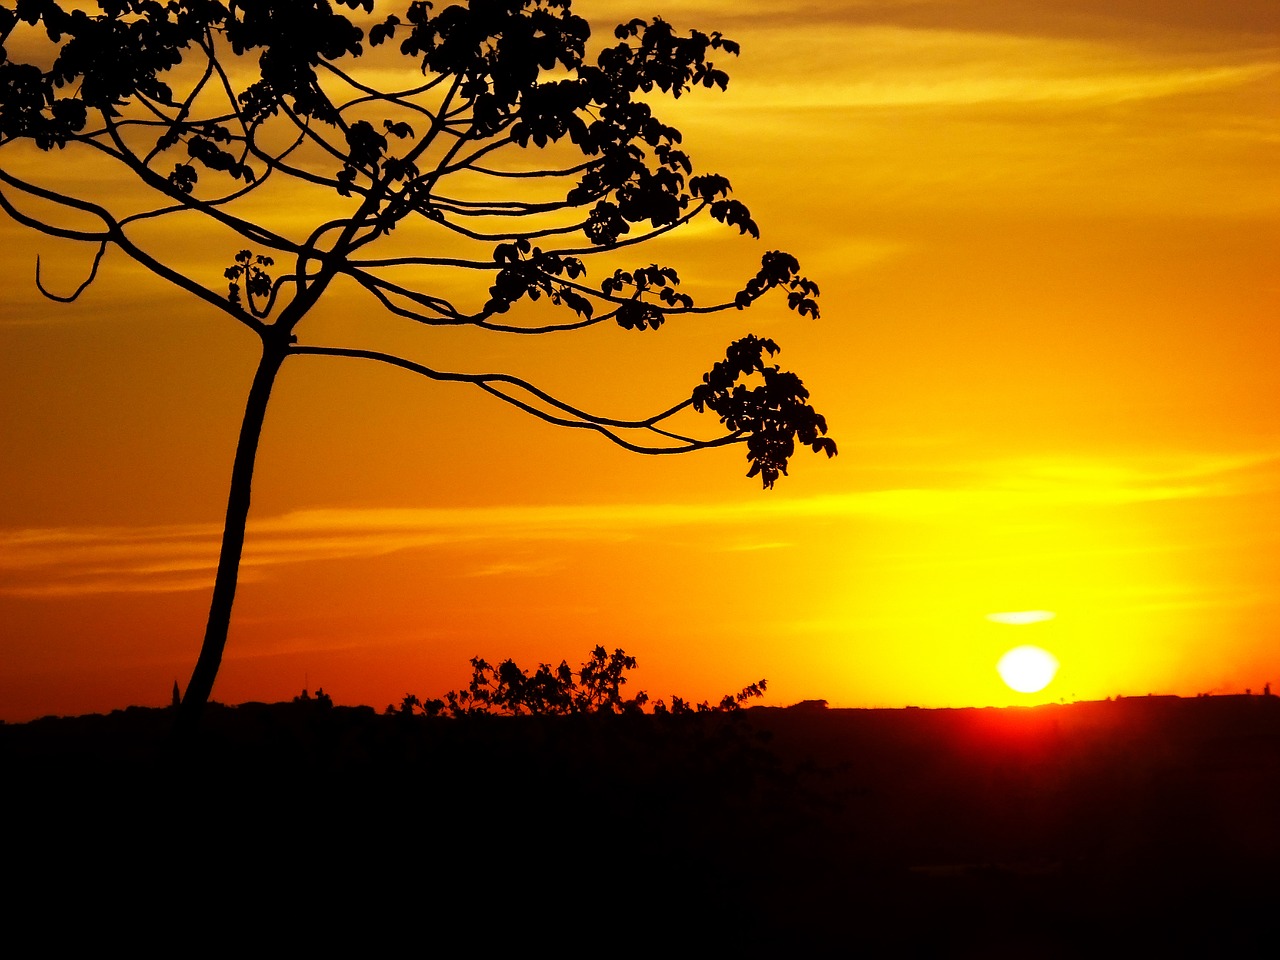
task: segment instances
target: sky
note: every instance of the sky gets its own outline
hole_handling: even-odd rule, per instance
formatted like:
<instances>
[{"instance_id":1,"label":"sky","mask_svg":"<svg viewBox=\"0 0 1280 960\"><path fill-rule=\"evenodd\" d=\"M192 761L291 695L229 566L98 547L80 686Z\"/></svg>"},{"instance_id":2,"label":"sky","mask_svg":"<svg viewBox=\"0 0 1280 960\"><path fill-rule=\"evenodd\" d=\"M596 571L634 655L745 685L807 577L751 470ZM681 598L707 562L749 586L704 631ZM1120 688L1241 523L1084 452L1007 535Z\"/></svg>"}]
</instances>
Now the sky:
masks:
<instances>
[{"instance_id":1,"label":"sky","mask_svg":"<svg viewBox=\"0 0 1280 960\"><path fill-rule=\"evenodd\" d=\"M577 1L601 38L616 21L659 15L681 29L719 30L742 45L740 58L721 58L730 87L663 104L699 169L727 175L763 231L759 243L716 224L694 227L661 244L693 293L736 289L765 250L786 249L821 286L822 319L798 318L777 302L642 333L615 328L530 339L409 329L341 290L298 330L307 342L386 347L449 367L525 374L562 398L614 416L638 416L683 400L730 340L751 332L781 344L779 362L801 375L841 450L834 460L799 453L774 490L762 491L737 446L676 457L639 457L583 432L552 428L474 391L346 359L291 357L274 389L258 461L242 578L215 700L277 700L322 687L338 702L384 705L465 685L471 658L579 664L597 643L639 659L629 690L714 699L764 677L774 705L821 697L835 706L981 706L1164 693L1244 692L1280 677L1280 102L1280 8L1268 0L845 2L803 4ZM86 276L94 251L0 221L0 720L168 703L173 683L186 684L203 631L238 424L256 357L254 336L114 253L75 305L46 302L33 285L36 255L49 288L70 291ZM237 246L191 222L149 239L214 289ZM1062 666L1039 694L1012 692L994 670L1002 653L1025 643L1049 648ZM133 188L56 153L36 158L45 181L125 202ZM320 201L301 200L268 214L289 223L313 219ZM30 170L33 158L4 150L0 162ZM1043 610L1053 617L991 617Z\"/></svg>"}]
</instances>

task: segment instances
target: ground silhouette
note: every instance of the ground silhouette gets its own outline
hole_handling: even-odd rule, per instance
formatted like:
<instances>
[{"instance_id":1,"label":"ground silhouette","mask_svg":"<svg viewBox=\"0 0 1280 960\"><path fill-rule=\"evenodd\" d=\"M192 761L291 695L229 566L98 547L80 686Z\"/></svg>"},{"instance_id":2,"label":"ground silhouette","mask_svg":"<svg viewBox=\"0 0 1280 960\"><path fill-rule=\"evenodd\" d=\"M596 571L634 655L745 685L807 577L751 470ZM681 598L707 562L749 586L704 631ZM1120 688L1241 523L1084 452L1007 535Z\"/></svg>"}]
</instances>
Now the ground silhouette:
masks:
<instances>
[{"instance_id":1,"label":"ground silhouette","mask_svg":"<svg viewBox=\"0 0 1280 960\"><path fill-rule=\"evenodd\" d=\"M79 917L111 918L101 936L203 913L212 937L267 936L271 942L355 942L494 951L515 948L626 955L710 949L753 956L809 949L828 955L931 956L1263 955L1274 939L1280 835L1280 699L1271 697L1143 698L1029 708L939 710L747 709L726 713L426 717L420 713L339 707L315 696L290 704L212 705L195 746L174 742L172 710L134 710L0 727L11 874L28 879L10 898L14 918L53 901ZM196 823L206 842L198 863L180 859Z\"/></svg>"}]
</instances>

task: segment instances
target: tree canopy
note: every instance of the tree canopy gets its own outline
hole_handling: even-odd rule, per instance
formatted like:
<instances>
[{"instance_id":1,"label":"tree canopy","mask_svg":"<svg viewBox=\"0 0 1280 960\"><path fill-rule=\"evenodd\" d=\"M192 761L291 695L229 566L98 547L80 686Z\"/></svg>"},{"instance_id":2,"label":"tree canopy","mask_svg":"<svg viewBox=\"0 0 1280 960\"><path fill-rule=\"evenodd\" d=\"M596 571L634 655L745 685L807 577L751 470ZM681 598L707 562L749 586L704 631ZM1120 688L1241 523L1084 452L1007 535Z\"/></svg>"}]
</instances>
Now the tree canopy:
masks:
<instances>
[{"instance_id":1,"label":"tree canopy","mask_svg":"<svg viewBox=\"0 0 1280 960\"><path fill-rule=\"evenodd\" d=\"M676 267L640 255L639 247L705 217L758 240L759 227L723 175L696 171L678 130L659 119L660 100L729 84L721 62L739 48L721 33L680 32L662 19L631 20L594 48L588 23L563 0L477 0L441 8L416 0L389 13L370 0L99 0L94 5L18 0L0 3L0 207L16 221L50 236L97 245L92 267L77 290L48 291L36 263L36 283L51 300L74 301L94 280L110 248L257 334L262 350L238 444L214 606L229 616L262 417L279 366L293 356L343 357L388 364L434 380L468 384L547 422L594 431L635 452L663 454L742 443L752 476L773 487L799 444L832 457L837 450L799 377L778 367L774 340L749 334L735 341L686 396L646 418L618 419L587 411L515 375L441 369L382 350L314 342L302 322L335 284L356 285L375 310L424 326L478 329L499 336L551 336L608 323L643 336L675 320L749 308L776 288L799 316L818 318L818 289L787 252L766 251L757 271L710 302L694 301ZM222 274L198 274L167 255L164 230L210 229L210 244L227 244ZM73 164L125 177L131 189L112 192L89 177L49 176ZM711 436L696 436L672 419L687 412L711 413L721 425Z\"/></svg>"}]
</instances>

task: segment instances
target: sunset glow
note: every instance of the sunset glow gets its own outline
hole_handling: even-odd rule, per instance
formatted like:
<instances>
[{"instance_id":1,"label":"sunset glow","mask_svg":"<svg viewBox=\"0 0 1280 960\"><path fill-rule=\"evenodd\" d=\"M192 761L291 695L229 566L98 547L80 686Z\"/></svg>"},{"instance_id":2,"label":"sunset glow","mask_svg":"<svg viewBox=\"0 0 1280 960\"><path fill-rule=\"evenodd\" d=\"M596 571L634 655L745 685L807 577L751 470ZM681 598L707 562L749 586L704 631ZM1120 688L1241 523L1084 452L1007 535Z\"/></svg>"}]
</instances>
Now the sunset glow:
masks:
<instances>
[{"instance_id":1,"label":"sunset glow","mask_svg":"<svg viewBox=\"0 0 1280 960\"><path fill-rule=\"evenodd\" d=\"M635 688L703 700L766 677L771 705L821 698L836 706L977 706L1018 704L1053 680L1052 699L1242 691L1280 678L1280 110L1280 4L1092 0L1064 5L1017 0L780 4L573 0L601 47L618 21L653 16L737 39L728 89L652 100L700 171L726 175L762 229L759 243L717 223L667 237L641 257L682 263L699 298L773 249L790 251L821 286L822 319L799 318L780 301L635 332L613 325L543 340L453 328L423 329L374 310L358 290L337 288L303 333L320 341L385 348L456 370L511 372L576 403L625 419L684 400L731 337L751 332L781 344L780 364L799 373L841 449L833 461L804 454L771 492L749 479L741 446L682 456L637 456L584 431L558 429L459 385L423 382L394 369L301 356L283 366L265 422L240 585L215 700L280 700L321 685L339 703L385 704L464 686L471 657L577 663L598 643L636 656ZM257 354L252 336L111 251L86 295L70 306L44 300L33 281L67 294L87 277L96 247L39 236L0 214L0 720L167 703L174 680L185 683L201 641L239 422ZM226 237L187 223L147 239L213 288L236 250ZM0 163L52 183L97 182L97 159L3 148ZM329 201L301 191L262 215L290 230ZM120 177L100 187L122 203L145 206L134 185Z\"/></svg>"}]
</instances>

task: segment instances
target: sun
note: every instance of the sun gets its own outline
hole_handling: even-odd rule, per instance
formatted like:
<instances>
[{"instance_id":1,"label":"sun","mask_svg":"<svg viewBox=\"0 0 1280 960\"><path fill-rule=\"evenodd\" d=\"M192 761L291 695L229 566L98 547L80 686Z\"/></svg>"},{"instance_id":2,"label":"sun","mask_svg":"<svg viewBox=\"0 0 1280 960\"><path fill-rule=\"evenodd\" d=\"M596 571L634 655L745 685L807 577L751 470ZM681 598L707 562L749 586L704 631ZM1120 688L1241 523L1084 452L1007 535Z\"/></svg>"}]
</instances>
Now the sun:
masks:
<instances>
[{"instance_id":1,"label":"sun","mask_svg":"<svg viewBox=\"0 0 1280 960\"><path fill-rule=\"evenodd\" d=\"M1047 687L1054 677L1059 667L1059 662L1055 656L1042 648L1030 645L1022 645L1014 648L1005 653L997 663L996 668L1001 677L1010 688L1021 693L1036 693Z\"/></svg>"}]
</instances>

